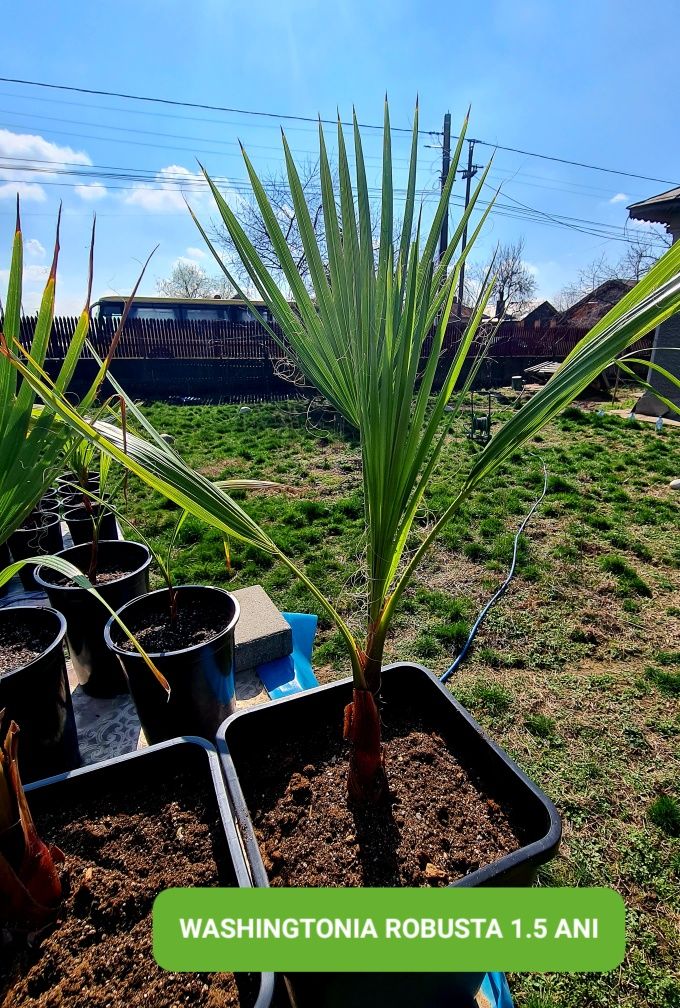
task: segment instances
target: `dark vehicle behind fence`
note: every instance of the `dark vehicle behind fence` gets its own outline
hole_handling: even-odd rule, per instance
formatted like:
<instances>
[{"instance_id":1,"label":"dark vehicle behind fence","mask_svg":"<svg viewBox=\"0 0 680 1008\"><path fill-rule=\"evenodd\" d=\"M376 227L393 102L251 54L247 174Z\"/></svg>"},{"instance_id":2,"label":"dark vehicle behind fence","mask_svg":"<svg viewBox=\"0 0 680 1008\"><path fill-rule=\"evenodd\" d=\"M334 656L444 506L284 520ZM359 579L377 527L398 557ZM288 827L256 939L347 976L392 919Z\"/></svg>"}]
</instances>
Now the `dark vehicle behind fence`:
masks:
<instances>
[{"instance_id":1,"label":"dark vehicle behind fence","mask_svg":"<svg viewBox=\"0 0 680 1008\"><path fill-rule=\"evenodd\" d=\"M256 322L256 318L242 299L224 299L218 298L206 299L149 297L134 297L128 315L129 320L141 319L148 320L186 322L194 321L242 323ZM123 296L104 296L92 305L94 318L109 319L115 322L120 321L126 300ZM271 317L264 303L259 300L253 300L253 304L266 320L271 322Z\"/></svg>"}]
</instances>

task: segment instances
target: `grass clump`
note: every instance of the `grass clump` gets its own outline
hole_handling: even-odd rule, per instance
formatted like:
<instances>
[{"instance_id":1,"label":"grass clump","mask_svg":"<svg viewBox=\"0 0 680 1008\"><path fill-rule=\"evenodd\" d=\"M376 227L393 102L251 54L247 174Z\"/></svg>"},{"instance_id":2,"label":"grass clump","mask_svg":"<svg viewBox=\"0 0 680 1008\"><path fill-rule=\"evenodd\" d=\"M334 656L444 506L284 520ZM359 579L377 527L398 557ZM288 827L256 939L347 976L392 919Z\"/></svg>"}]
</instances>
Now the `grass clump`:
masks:
<instances>
[{"instance_id":1,"label":"grass clump","mask_svg":"<svg viewBox=\"0 0 680 1008\"><path fill-rule=\"evenodd\" d=\"M656 826L669 836L675 838L680 837L680 803L674 798L665 794L661 794L650 805L648 811L648 817Z\"/></svg>"},{"instance_id":2,"label":"grass clump","mask_svg":"<svg viewBox=\"0 0 680 1008\"><path fill-rule=\"evenodd\" d=\"M538 713L526 716L524 720L524 726L531 734L538 738L547 739L554 738L556 725L554 720L546 715Z\"/></svg>"},{"instance_id":3,"label":"grass clump","mask_svg":"<svg viewBox=\"0 0 680 1008\"><path fill-rule=\"evenodd\" d=\"M680 665L680 651L656 651L653 656L655 662L660 665L665 666Z\"/></svg>"},{"instance_id":4,"label":"grass clump","mask_svg":"<svg viewBox=\"0 0 680 1008\"><path fill-rule=\"evenodd\" d=\"M680 697L680 672L669 671L666 669L650 666L645 669L645 677L657 687L659 691L668 696L675 697Z\"/></svg>"},{"instance_id":5,"label":"grass clump","mask_svg":"<svg viewBox=\"0 0 680 1008\"><path fill-rule=\"evenodd\" d=\"M511 693L499 685L478 680L461 692L461 697L464 704L482 710L492 718L497 718L507 713L513 705L513 697Z\"/></svg>"},{"instance_id":6,"label":"grass clump","mask_svg":"<svg viewBox=\"0 0 680 1008\"><path fill-rule=\"evenodd\" d=\"M600 557L600 566L606 572L616 577L619 581L621 590L624 595L636 594L645 597L651 597L651 590L644 580L640 577L633 567L628 564L624 559L613 554Z\"/></svg>"}]
</instances>

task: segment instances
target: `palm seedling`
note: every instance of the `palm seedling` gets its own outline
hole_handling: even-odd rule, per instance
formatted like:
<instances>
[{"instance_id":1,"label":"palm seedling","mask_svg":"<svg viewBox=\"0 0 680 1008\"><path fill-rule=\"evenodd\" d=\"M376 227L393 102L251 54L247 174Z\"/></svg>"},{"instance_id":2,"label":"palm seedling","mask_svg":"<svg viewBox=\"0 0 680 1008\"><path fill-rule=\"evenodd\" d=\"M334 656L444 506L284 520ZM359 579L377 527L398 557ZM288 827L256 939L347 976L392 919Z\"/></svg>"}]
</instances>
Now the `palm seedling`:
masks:
<instances>
[{"instance_id":1,"label":"palm seedling","mask_svg":"<svg viewBox=\"0 0 680 1008\"><path fill-rule=\"evenodd\" d=\"M56 914L62 893L62 885L57 866L65 860L59 848L43 843L38 837L24 793L18 769L17 756L19 729L14 720L9 723L6 736L2 739L6 711L0 711L0 917L25 927L41 926Z\"/></svg>"},{"instance_id":2,"label":"palm seedling","mask_svg":"<svg viewBox=\"0 0 680 1008\"><path fill-rule=\"evenodd\" d=\"M0 355L0 542L4 542L11 533L21 525L59 473L65 447L74 434L54 413L37 405L35 393L28 381L17 380L17 373L5 355ZM4 345L14 348L19 346L22 293L23 243L17 198L16 226L1 338ZM48 350L54 312L56 277L59 252L59 223L52 264L40 305L30 348L29 366L33 374L42 375ZM68 389L89 330L92 250L90 260L90 282L86 306L81 314L67 353L54 382L54 387L63 395ZM98 374L82 401L85 408L93 402L104 377L103 369Z\"/></svg>"},{"instance_id":3,"label":"palm seedling","mask_svg":"<svg viewBox=\"0 0 680 1008\"><path fill-rule=\"evenodd\" d=\"M35 382L47 382L55 395L64 397L69 393L76 366L86 345L89 331L95 231L93 224L89 255L87 297L66 354L54 380L49 379L45 369L54 315L57 268L60 249L59 234L61 210L58 217L53 258L36 319L30 348L24 348L20 342L22 297L23 241L17 196L16 222L5 307L0 336L0 545L23 523L63 467L64 458L75 451L85 465L90 455L100 453L55 411L37 401ZM60 557L36 556L13 562L0 572L0 586L4 585L26 564L41 563L96 595L102 605L114 613L78 568ZM102 413L97 399L122 332L127 308L113 336L105 361L100 361L94 380L80 400L78 408L85 415ZM132 637L135 646L166 690L168 684ZM102 475L108 472L110 460L107 455L101 463ZM23 363L23 373L17 374L16 359ZM143 274L146 264L135 286L135 292Z\"/></svg>"},{"instance_id":4,"label":"palm seedling","mask_svg":"<svg viewBox=\"0 0 680 1008\"><path fill-rule=\"evenodd\" d=\"M300 277L274 211L246 153L242 154L260 211L294 301L292 306L281 292L215 184L206 176L221 216L250 279L280 327L282 338L261 317L259 322L281 341L307 378L359 434L363 477L366 593L362 631L356 634L329 599L260 526L222 489L188 467L133 406L143 436L126 436L115 424L91 424L22 362L15 362L46 403L101 448L178 505L228 536L264 550L295 573L335 623L347 647L354 684L353 698L345 713L345 733L350 744L349 793L355 800L376 801L386 787L378 705L384 644L399 600L429 548L466 499L480 484L578 395L633 342L680 308L680 243L582 339L544 388L512 416L470 464L461 458L461 474L447 507L425 532L417 531L416 520L427 486L441 456L453 444L448 434L482 358L479 336L492 278L488 278L457 346L448 358L442 349L461 268L491 209L487 206L464 249L456 254L463 232L486 182L487 168L437 265L434 258L466 131L465 121L440 199L428 228L416 211L417 109L415 115L405 202L399 237L394 239L393 181L389 113L385 106L382 189L376 232L370 201L359 126L354 118L355 181L351 176L343 128L337 124L338 192L334 189L324 133L319 125L320 165L327 258L323 258L309 215L300 178L284 135L283 143L291 196L308 265L311 293ZM243 296L200 224L196 222L218 262Z\"/></svg>"}]
</instances>

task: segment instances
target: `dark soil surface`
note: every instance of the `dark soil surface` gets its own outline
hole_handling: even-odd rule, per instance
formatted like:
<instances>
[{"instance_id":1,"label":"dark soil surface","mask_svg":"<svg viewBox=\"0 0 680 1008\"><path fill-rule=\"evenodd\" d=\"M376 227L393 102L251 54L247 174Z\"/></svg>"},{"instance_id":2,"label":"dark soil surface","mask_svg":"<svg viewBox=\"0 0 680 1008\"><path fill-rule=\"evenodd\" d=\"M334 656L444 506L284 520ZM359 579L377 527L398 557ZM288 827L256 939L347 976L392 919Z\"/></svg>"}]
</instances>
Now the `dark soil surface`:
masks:
<instances>
[{"instance_id":1,"label":"dark soil surface","mask_svg":"<svg viewBox=\"0 0 680 1008\"><path fill-rule=\"evenodd\" d=\"M132 573L132 570L123 568L115 562L99 563L97 569L96 579L93 579L93 584L106 584L120 579ZM44 568L41 575L45 581L60 587L76 587L71 580L54 571Z\"/></svg>"},{"instance_id":2,"label":"dark soil surface","mask_svg":"<svg viewBox=\"0 0 680 1008\"><path fill-rule=\"evenodd\" d=\"M383 728L387 749L386 769L391 792L386 802L379 807L353 808L346 801L347 752L337 730L317 729L282 753L280 747L249 772L246 796L270 882L273 886L445 886L521 847L522 839L511 823L512 811L482 792L479 781L460 764L441 736L413 718L407 722L393 719Z\"/></svg>"},{"instance_id":3,"label":"dark soil surface","mask_svg":"<svg viewBox=\"0 0 680 1008\"><path fill-rule=\"evenodd\" d=\"M57 844L65 852L70 890L55 925L43 931L35 948L24 949L12 959L0 952L0 1008L137 1008L178 1008L189 1005L199 1008L252 1008L259 984L259 975L165 973L153 960L151 910L156 893L168 887L229 885L232 881L226 847L213 798L199 781L173 779L171 800L158 794L158 787L135 788L126 808L112 813L110 795L91 801L87 812L71 809L39 815L37 825L43 839Z\"/></svg>"},{"instance_id":4,"label":"dark soil surface","mask_svg":"<svg viewBox=\"0 0 680 1008\"><path fill-rule=\"evenodd\" d=\"M41 655L53 642L55 638L54 633L44 629L37 629L17 616L10 626L4 623L0 627L0 677L31 662Z\"/></svg>"},{"instance_id":5,"label":"dark soil surface","mask_svg":"<svg viewBox=\"0 0 680 1008\"><path fill-rule=\"evenodd\" d=\"M171 623L169 613L157 611L149 613L144 625L139 621L125 622L145 650L150 654L181 650L210 641L225 629L229 622L222 607L206 605L204 601L198 602L182 603L180 596L175 623ZM121 648L131 652L135 650L130 640L118 638L116 642Z\"/></svg>"}]
</instances>

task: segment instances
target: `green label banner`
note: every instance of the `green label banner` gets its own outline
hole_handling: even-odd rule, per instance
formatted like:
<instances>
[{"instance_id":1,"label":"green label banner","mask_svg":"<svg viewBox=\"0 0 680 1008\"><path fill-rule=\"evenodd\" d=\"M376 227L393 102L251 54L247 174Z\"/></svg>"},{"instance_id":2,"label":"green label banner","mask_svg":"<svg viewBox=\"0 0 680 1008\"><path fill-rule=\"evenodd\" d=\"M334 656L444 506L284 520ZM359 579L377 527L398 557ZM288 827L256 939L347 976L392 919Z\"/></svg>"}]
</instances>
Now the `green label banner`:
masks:
<instances>
[{"instance_id":1,"label":"green label banner","mask_svg":"<svg viewBox=\"0 0 680 1008\"><path fill-rule=\"evenodd\" d=\"M460 971L605 972L621 964L625 949L625 908L620 895L608 888L515 889L507 888L380 889L298 888L249 889L168 889L157 896L153 910L154 955L160 966L171 971L286 972L455 972Z\"/></svg>"}]
</instances>

